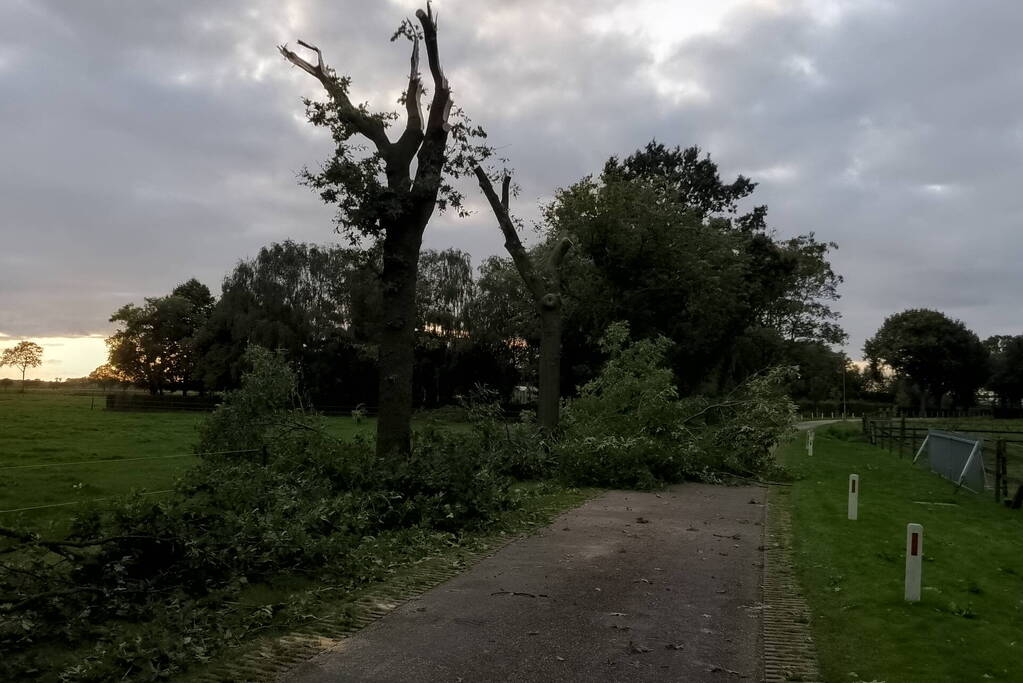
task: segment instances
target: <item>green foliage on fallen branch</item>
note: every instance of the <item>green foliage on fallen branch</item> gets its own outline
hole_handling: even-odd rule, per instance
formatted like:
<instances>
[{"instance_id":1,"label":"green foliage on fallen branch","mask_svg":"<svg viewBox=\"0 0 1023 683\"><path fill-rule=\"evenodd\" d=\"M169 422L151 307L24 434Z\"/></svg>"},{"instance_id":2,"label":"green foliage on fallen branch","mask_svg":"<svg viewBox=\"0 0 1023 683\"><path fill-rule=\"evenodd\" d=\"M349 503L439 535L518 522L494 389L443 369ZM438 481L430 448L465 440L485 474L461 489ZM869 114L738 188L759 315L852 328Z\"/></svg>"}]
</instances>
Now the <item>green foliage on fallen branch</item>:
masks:
<instances>
[{"instance_id":1,"label":"green foliage on fallen branch","mask_svg":"<svg viewBox=\"0 0 1023 683\"><path fill-rule=\"evenodd\" d=\"M579 398L569 404L564 417L564 435L555 448L562 478L574 484L645 489L689 479L712 479L722 473L757 474L769 467L773 450L795 421L795 407L783 389L793 370L778 367L751 378L726 396L712 399L701 397L680 399L665 357L671 343L662 337L630 342L628 324L618 322L610 326L600 345L609 358L600 374L581 388Z\"/></svg>"}]
</instances>

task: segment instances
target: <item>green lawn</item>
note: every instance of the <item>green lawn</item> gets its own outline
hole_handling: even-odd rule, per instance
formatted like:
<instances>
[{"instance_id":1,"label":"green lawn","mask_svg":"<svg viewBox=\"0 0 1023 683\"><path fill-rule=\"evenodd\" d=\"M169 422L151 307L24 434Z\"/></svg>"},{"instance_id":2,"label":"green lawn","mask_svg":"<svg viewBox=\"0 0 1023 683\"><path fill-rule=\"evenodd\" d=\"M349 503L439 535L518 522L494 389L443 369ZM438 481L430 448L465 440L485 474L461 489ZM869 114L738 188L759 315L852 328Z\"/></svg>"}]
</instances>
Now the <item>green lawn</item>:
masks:
<instances>
[{"instance_id":1,"label":"green lawn","mask_svg":"<svg viewBox=\"0 0 1023 683\"><path fill-rule=\"evenodd\" d=\"M920 467L860 441L857 424L816 429L815 456L807 457L801 437L782 449L781 458L797 478L793 486L777 489L778 499L791 502L793 513L794 559L814 617L813 625L825 681L950 682L982 680L1023 681L1023 513L997 506L988 495L955 494L953 485ZM903 602L905 527L910 521L924 525L923 600L915 605ZM859 521L846 520L847 482L850 473L859 473L861 484Z\"/></svg>"},{"instance_id":2,"label":"green lawn","mask_svg":"<svg viewBox=\"0 0 1023 683\"><path fill-rule=\"evenodd\" d=\"M76 396L54 392L0 392L0 525L23 524L44 531L63 531L70 516L81 502L126 494L132 491L155 492L171 488L176 478L196 460L190 454L197 439L197 427L205 414L180 412L114 412L104 410L102 397ZM340 438L350 438L359 433L372 438L375 422L371 418L358 423L347 417L327 418L329 430ZM11 512L7 511L62 503L74 504Z\"/></svg>"}]
</instances>

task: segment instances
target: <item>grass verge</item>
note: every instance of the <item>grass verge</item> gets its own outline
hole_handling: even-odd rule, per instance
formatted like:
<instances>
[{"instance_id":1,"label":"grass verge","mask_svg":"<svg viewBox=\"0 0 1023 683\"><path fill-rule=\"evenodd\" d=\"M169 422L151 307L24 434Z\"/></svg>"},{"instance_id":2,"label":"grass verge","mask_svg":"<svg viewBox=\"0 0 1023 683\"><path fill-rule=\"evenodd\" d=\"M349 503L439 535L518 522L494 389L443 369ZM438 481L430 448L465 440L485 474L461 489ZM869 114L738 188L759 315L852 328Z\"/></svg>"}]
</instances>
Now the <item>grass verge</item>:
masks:
<instances>
[{"instance_id":1,"label":"grass verge","mask_svg":"<svg viewBox=\"0 0 1023 683\"><path fill-rule=\"evenodd\" d=\"M1023 642L1023 514L995 505L987 495L955 494L953 485L920 467L861 441L853 424L816 429L815 456L807 457L802 439L796 439L781 450L781 459L797 479L792 487L779 491L778 501L787 500L793 511L794 563L811 609L822 671L825 681L952 682L971 680L1020 681ZM905 527L911 521L924 525L923 599L917 604L903 602ZM861 484L859 521L846 520L847 482L850 473L859 473Z\"/></svg>"}]
</instances>

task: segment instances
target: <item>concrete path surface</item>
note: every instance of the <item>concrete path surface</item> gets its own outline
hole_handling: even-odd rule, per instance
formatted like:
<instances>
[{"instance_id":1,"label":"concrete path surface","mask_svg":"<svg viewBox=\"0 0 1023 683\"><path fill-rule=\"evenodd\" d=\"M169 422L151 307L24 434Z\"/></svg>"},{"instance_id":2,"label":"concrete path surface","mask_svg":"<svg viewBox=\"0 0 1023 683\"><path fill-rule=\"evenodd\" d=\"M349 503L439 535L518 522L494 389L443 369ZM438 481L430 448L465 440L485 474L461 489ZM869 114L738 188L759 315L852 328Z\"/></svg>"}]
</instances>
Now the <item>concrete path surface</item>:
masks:
<instances>
[{"instance_id":1,"label":"concrete path surface","mask_svg":"<svg viewBox=\"0 0 1023 683\"><path fill-rule=\"evenodd\" d=\"M538 534L513 542L466 572L411 601L337 646L289 672L282 680L297 683L349 681L761 681L760 638L763 553L764 488L683 484L658 493L609 492L559 517Z\"/></svg>"}]
</instances>

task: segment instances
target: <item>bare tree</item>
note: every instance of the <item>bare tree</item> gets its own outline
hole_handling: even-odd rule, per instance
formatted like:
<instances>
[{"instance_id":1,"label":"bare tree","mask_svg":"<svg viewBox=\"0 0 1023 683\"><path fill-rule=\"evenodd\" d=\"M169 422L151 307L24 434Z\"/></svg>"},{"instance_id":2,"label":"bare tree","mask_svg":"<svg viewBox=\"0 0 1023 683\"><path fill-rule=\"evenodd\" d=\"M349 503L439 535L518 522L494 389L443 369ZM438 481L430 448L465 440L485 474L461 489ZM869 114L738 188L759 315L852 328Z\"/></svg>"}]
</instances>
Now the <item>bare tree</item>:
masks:
<instances>
[{"instance_id":1,"label":"bare tree","mask_svg":"<svg viewBox=\"0 0 1023 683\"><path fill-rule=\"evenodd\" d=\"M541 323L541 338L539 364L539 408L538 415L541 427L548 434L555 433L559 423L562 308L560 269L565 255L571 246L571 241L565 238L558 242L545 258L531 257L522 244L509 213L509 191L511 179L509 175L504 174L500 199L489 178L478 164L474 169L480 185L491 206L505 239L505 246L534 301Z\"/></svg>"},{"instance_id":2,"label":"bare tree","mask_svg":"<svg viewBox=\"0 0 1023 683\"><path fill-rule=\"evenodd\" d=\"M379 456L408 453L411 443L413 355L418 263L423 234L435 208L455 207L461 211L461 195L445 179L462 175L491 153L488 147L472 142L486 136L480 128L472 128L457 107L453 112L450 85L442 69L437 44L437 19L429 4L415 13L422 30L406 19L391 40L403 35L412 42L411 68L404 97L405 127L397 141L390 141L386 127L399 115L370 113L365 105L354 105L348 95L349 78L339 76L327 65L319 48L299 40L299 44L317 54L313 65L284 46L278 47L285 58L317 79L330 97L325 104L306 100L308 119L314 124L330 127L338 148L319 173L304 172L305 183L318 190L324 200L338 205L338 227L350 235L371 236L382 243L382 287L383 321L379 343L379 415L376 450ZM420 103L425 91L419 72L419 44L424 42L434 90L426 118ZM372 144L370 156L358 159L359 148L348 141L358 135ZM449 136L455 145L448 150Z\"/></svg>"}]
</instances>

